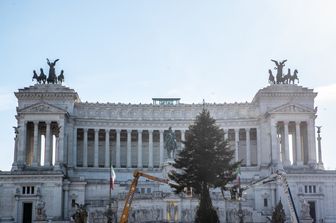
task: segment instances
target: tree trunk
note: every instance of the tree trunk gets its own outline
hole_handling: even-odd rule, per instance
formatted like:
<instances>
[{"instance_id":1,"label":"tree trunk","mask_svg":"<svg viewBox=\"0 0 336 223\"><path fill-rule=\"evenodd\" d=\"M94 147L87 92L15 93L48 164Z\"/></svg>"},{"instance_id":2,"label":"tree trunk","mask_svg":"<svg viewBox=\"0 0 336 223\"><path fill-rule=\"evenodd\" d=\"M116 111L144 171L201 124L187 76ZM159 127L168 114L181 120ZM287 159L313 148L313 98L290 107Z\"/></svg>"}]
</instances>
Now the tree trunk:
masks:
<instances>
[{"instance_id":1,"label":"tree trunk","mask_svg":"<svg viewBox=\"0 0 336 223\"><path fill-rule=\"evenodd\" d=\"M216 210L214 209L212 205L212 201L210 196L209 189L206 184L207 183L203 183L202 186L202 192L200 196L200 203L196 213L196 217L195 222L198 223L218 223L219 221Z\"/></svg>"}]
</instances>

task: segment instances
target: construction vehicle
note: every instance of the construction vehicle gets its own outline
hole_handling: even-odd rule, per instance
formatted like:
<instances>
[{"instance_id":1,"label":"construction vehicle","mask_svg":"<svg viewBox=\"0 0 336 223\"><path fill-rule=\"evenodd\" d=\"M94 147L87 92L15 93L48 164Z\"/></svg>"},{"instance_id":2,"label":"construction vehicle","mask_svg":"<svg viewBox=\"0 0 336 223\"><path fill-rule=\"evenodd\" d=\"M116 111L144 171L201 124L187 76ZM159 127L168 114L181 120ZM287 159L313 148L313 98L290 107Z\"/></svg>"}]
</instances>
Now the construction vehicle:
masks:
<instances>
[{"instance_id":1,"label":"construction vehicle","mask_svg":"<svg viewBox=\"0 0 336 223\"><path fill-rule=\"evenodd\" d=\"M241 198L242 194L242 192L250 188L251 187L256 186L262 184L264 184L278 180L280 181L284 190L284 192L289 208L291 220L292 223L299 223L299 220L296 208L295 207L293 199L290 188L287 181L286 174L283 170L277 170L277 171L269 176L253 182L248 185L244 187L240 187L240 185L236 190L237 194L231 195L231 197L236 197Z\"/></svg>"},{"instance_id":2,"label":"construction vehicle","mask_svg":"<svg viewBox=\"0 0 336 223\"><path fill-rule=\"evenodd\" d=\"M128 194L127 194L123 210L120 220L120 223L127 223L128 221L129 211L131 204L133 200L134 194L136 190L139 178L142 177L144 177L150 180L162 183L168 184L168 179L164 179L153 176L137 170L136 169L133 173L134 178L131 184Z\"/></svg>"}]
</instances>

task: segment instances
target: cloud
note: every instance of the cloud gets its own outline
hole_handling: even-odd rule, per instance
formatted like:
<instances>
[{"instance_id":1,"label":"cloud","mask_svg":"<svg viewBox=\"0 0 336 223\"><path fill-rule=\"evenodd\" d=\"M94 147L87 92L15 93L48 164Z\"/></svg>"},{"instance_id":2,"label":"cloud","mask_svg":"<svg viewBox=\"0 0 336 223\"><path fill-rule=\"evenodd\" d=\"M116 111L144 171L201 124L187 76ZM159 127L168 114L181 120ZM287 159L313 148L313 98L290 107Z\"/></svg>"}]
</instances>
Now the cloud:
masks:
<instances>
[{"instance_id":1,"label":"cloud","mask_svg":"<svg viewBox=\"0 0 336 223\"><path fill-rule=\"evenodd\" d=\"M336 102L336 84L330 84L332 85L328 85L319 87L316 88L316 92L318 92L317 101L322 102Z\"/></svg>"}]
</instances>

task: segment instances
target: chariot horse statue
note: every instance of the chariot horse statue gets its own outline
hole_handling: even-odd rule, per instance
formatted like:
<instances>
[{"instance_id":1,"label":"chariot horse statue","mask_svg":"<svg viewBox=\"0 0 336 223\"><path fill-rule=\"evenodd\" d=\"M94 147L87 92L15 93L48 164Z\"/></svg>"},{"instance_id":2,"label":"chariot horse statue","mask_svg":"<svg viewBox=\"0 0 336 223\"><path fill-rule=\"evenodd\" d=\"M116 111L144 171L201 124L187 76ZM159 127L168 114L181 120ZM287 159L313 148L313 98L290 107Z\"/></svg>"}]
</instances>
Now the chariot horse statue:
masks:
<instances>
[{"instance_id":1,"label":"chariot horse statue","mask_svg":"<svg viewBox=\"0 0 336 223\"><path fill-rule=\"evenodd\" d=\"M171 159L175 158L175 152L177 148L176 138L175 134L170 126L169 129L167 133L166 133L164 138L165 140L165 142L164 146L167 151L168 154L168 158Z\"/></svg>"},{"instance_id":2,"label":"chariot horse statue","mask_svg":"<svg viewBox=\"0 0 336 223\"><path fill-rule=\"evenodd\" d=\"M282 79L284 84L289 84L289 83L291 76L291 71L289 67L288 70L288 71L286 75L284 75Z\"/></svg>"},{"instance_id":3,"label":"chariot horse statue","mask_svg":"<svg viewBox=\"0 0 336 223\"><path fill-rule=\"evenodd\" d=\"M291 83L296 84L294 83L295 81L296 80L297 80L299 84L299 79L297 75L298 74L298 70L296 69L295 68L293 75L290 76L288 84L289 83L293 82Z\"/></svg>"},{"instance_id":4,"label":"chariot horse statue","mask_svg":"<svg viewBox=\"0 0 336 223\"><path fill-rule=\"evenodd\" d=\"M43 82L44 85L46 81L46 75L44 73L42 68L40 68L40 75L37 75L36 71L34 70L33 69L33 74L34 74L32 78L32 80L36 79L37 83L41 84Z\"/></svg>"},{"instance_id":5,"label":"chariot horse statue","mask_svg":"<svg viewBox=\"0 0 336 223\"><path fill-rule=\"evenodd\" d=\"M61 72L59 76L57 78L57 82L60 83L64 82L64 72L62 69Z\"/></svg>"},{"instance_id":6,"label":"chariot horse statue","mask_svg":"<svg viewBox=\"0 0 336 223\"><path fill-rule=\"evenodd\" d=\"M275 84L275 79L273 74L272 73L271 69L269 69L269 79L268 80L270 84Z\"/></svg>"},{"instance_id":7,"label":"chariot horse statue","mask_svg":"<svg viewBox=\"0 0 336 223\"><path fill-rule=\"evenodd\" d=\"M275 63L276 67L273 69L277 70L276 81L277 84L283 83L283 67L285 66L285 62L288 60L284 60L281 62L276 61L274 60L270 60Z\"/></svg>"},{"instance_id":8,"label":"chariot horse statue","mask_svg":"<svg viewBox=\"0 0 336 223\"><path fill-rule=\"evenodd\" d=\"M55 71L55 66L57 61L59 61L59 59L57 59L53 62L50 62L48 58L47 57L47 62L49 66L49 74L47 80L48 83L53 83L53 84L57 83L57 77Z\"/></svg>"}]
</instances>

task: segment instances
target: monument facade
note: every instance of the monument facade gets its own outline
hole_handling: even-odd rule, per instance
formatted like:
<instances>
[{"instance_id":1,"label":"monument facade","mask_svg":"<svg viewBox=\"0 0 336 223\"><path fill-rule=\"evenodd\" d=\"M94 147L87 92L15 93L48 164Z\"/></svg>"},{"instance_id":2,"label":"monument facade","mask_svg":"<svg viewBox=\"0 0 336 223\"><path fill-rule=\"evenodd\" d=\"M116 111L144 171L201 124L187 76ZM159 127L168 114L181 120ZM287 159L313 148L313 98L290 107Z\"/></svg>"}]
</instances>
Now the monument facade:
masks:
<instances>
[{"instance_id":1,"label":"monument facade","mask_svg":"<svg viewBox=\"0 0 336 223\"><path fill-rule=\"evenodd\" d=\"M318 134L318 143L316 143L315 124L317 110L314 106L314 100L317 94L314 90L284 80L279 71L267 87L260 89L250 103L198 104L186 104L177 99L165 99L155 98L151 104L91 103L81 101L76 91L63 85L64 75L58 80L54 67L57 60L52 63L47 60L50 66L49 77L44 76L38 83L15 92L18 101L15 132L14 157L11 171L0 172L0 222L70 222L81 206L86 212L88 222L107 222L107 206L111 207L114 219L119 219L133 177L132 172L137 169L157 177L166 178L169 170L169 161L183 149L183 142L188 131L188 127L204 107L209 110L219 126L225 130L223 135L235 152L235 161L242 160L240 181L242 185L248 185L254 181L270 175L277 169L285 169L289 186L292 192L297 213L303 213L305 219L311 217L314 222L336 222L335 201L336 172L324 170L322 160L320 128ZM129 222L193 222L198 199L191 194L175 195L168 185L140 179L129 216ZM279 200L283 201L287 219L291 216L281 183L276 181L252 187L244 191L241 201L230 200L229 194L214 190L211 195L215 206L222 222L238 222L242 219L246 222L266 222ZM109 199L110 181L110 164L116 173L115 184ZM167 134L174 135L173 150L166 149ZM282 61L278 66L283 66L286 61ZM34 72L37 81L39 76Z\"/></svg>"}]
</instances>

